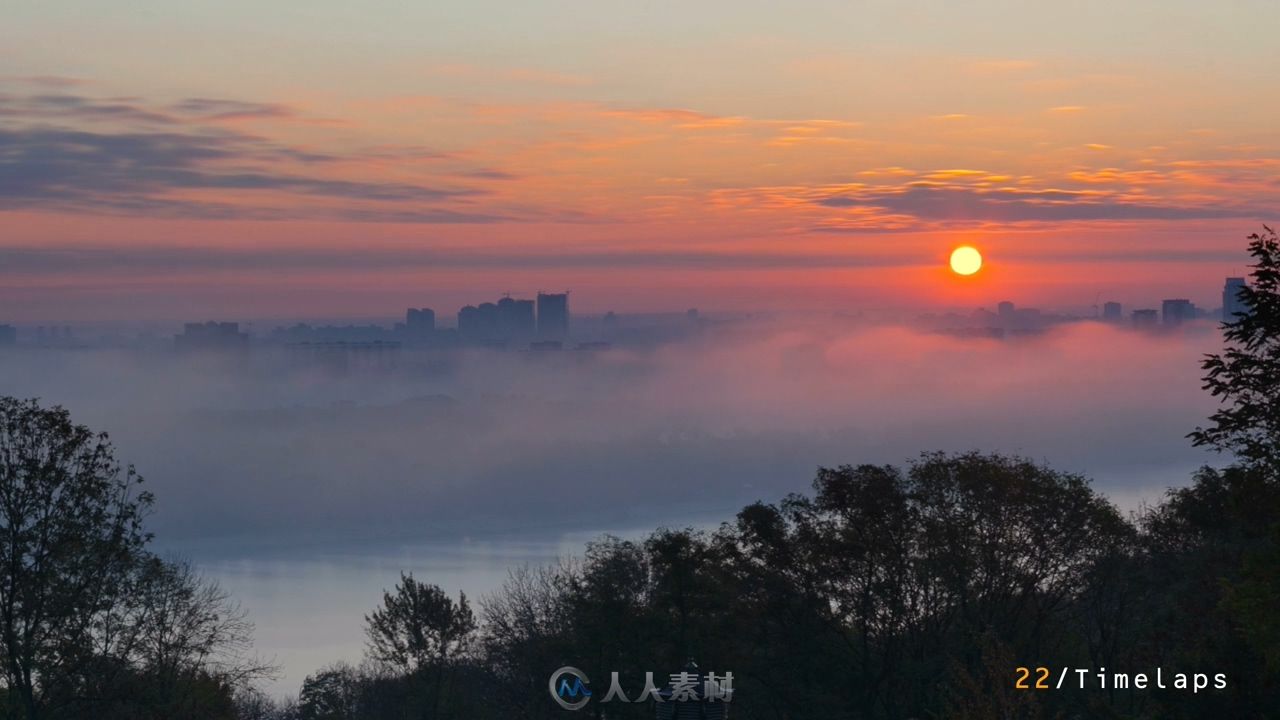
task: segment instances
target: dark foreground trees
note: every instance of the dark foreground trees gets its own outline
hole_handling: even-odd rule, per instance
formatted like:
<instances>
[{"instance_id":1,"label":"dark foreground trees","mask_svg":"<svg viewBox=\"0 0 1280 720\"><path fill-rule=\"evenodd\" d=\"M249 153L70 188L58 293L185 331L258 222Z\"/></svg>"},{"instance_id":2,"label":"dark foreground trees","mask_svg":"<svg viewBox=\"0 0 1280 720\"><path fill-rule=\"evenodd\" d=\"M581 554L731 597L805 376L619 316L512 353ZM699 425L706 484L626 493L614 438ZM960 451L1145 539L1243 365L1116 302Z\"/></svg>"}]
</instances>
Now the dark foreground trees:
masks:
<instances>
[{"instance_id":1,"label":"dark foreground trees","mask_svg":"<svg viewBox=\"0 0 1280 720\"><path fill-rule=\"evenodd\" d=\"M137 489L140 479L117 465L105 438L71 422L66 411L40 409L36 404L3 397L0 401L0 571L0 635L10 716L37 719L60 700L49 696L54 689L74 684L77 677L95 658L88 651L95 619L127 596L133 567L140 561L147 538L140 525L151 498Z\"/></svg>"},{"instance_id":2,"label":"dark foreground trees","mask_svg":"<svg viewBox=\"0 0 1280 720\"><path fill-rule=\"evenodd\" d=\"M1010 669L992 658L1088 658L1091 634L1069 628L1086 623L1091 579L1104 564L1119 561L1132 545L1133 532L1114 508L1077 477L1003 455L928 455L903 470L891 467L861 466L819 471L813 498L793 497L779 507L755 506L740 514L737 527L720 541L731 542L747 586L777 585L779 573L808 596L818 619L836 630L841 641L829 653L846 672L820 682L843 686L832 712L853 702L874 717L909 717L947 706L960 686L967 683L996 696L1011 690ZM792 686L819 688L817 666L812 681L795 678ZM777 616L766 612L760 618L766 624ZM772 600L760 595L757 601L766 608ZM792 651L799 658L805 649L799 643ZM786 625L778 625L778 637L786 636ZM805 691L790 700L802 703Z\"/></svg>"},{"instance_id":3,"label":"dark foreground trees","mask_svg":"<svg viewBox=\"0 0 1280 720\"><path fill-rule=\"evenodd\" d=\"M469 647L476 629L476 623L465 594L461 594L456 602L438 587L416 581L410 573L403 576L393 592L384 592L383 605L365 618L370 658L402 681L403 690L412 697L422 720L454 717L451 706L445 701L456 666Z\"/></svg>"},{"instance_id":4,"label":"dark foreground trees","mask_svg":"<svg viewBox=\"0 0 1280 720\"><path fill-rule=\"evenodd\" d=\"M65 409L44 409L35 402L0 397L0 660L3 664L3 716L12 720L192 718L233 718L235 694L269 669L246 659L252 629L226 594L182 565L165 562L147 552L148 535L141 524L153 500L131 468L120 468L107 437L73 423Z\"/></svg>"},{"instance_id":5,"label":"dark foreground trees","mask_svg":"<svg viewBox=\"0 0 1280 720\"><path fill-rule=\"evenodd\" d=\"M645 671L673 672L692 655L704 670L735 673L733 717L748 719L827 717L876 719L1105 717L1124 718L1268 717L1280 700L1272 674L1275 601L1271 538L1280 509L1275 484L1241 470L1207 471L1141 517L1128 520L1078 476L1003 455L933 453L903 467L849 466L818 471L813 494L748 507L716 531L661 530L638 542L606 537L591 544L582 561L515 571L504 589L485 600L475 642L446 665L455 678L445 684L420 671L440 657L434 650L390 673L372 667L323 671L306 681L300 717L345 720L381 718L557 718L565 712L550 702L545 685L551 672L566 663L585 670L600 698L615 670L632 697L641 690ZM1214 692L1118 689L1040 691L1016 689L1016 668L1042 666L1134 673L1225 673L1230 687ZM370 624L371 634L395 637L389 653L372 645L372 658L400 662L411 638L437 648L430 626L448 624L447 595L405 580L378 612L395 622ZM652 706L592 704L583 714L599 718L651 718ZM409 622L413 606L442 623Z\"/></svg>"}]
</instances>

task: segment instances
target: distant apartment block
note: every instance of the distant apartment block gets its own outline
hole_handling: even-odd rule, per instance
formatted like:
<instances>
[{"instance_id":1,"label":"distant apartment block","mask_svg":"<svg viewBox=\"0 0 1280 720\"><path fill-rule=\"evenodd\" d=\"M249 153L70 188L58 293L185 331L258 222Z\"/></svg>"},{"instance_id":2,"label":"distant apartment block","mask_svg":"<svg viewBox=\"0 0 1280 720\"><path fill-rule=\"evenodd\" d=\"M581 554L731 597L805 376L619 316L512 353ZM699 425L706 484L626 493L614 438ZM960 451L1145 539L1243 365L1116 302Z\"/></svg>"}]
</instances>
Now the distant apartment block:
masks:
<instances>
[{"instance_id":1,"label":"distant apartment block","mask_svg":"<svg viewBox=\"0 0 1280 720\"><path fill-rule=\"evenodd\" d=\"M1190 300L1184 299L1167 299L1162 302L1162 323L1166 326L1177 326L1196 318L1196 308Z\"/></svg>"},{"instance_id":2,"label":"distant apartment block","mask_svg":"<svg viewBox=\"0 0 1280 720\"><path fill-rule=\"evenodd\" d=\"M1102 315L1102 319L1107 322L1116 323L1120 322L1123 316L1122 309L1122 305L1118 302L1110 301L1103 304Z\"/></svg>"},{"instance_id":3,"label":"distant apartment block","mask_svg":"<svg viewBox=\"0 0 1280 720\"><path fill-rule=\"evenodd\" d=\"M497 302L497 326L498 336L504 339L512 339L523 340L531 338L536 332L535 305L534 300L518 299L504 297Z\"/></svg>"},{"instance_id":4,"label":"distant apartment block","mask_svg":"<svg viewBox=\"0 0 1280 720\"><path fill-rule=\"evenodd\" d=\"M434 310L429 308L410 308L406 311L405 330L409 336L416 339L422 339L434 333L436 325L436 318Z\"/></svg>"},{"instance_id":5,"label":"distant apartment block","mask_svg":"<svg viewBox=\"0 0 1280 720\"><path fill-rule=\"evenodd\" d=\"M492 340L498 337L499 320L498 307L496 303L486 302L476 306L468 305L459 310L457 318L457 329L460 336L467 340Z\"/></svg>"},{"instance_id":6,"label":"distant apartment block","mask_svg":"<svg viewBox=\"0 0 1280 720\"><path fill-rule=\"evenodd\" d=\"M17 332L14 326L6 324L0 324L0 346L11 346L17 343Z\"/></svg>"},{"instance_id":7,"label":"distant apartment block","mask_svg":"<svg viewBox=\"0 0 1280 720\"><path fill-rule=\"evenodd\" d=\"M568 293L560 293L556 294L538 292L537 297L537 333L540 338L551 340L567 338L569 330L569 320Z\"/></svg>"}]
</instances>

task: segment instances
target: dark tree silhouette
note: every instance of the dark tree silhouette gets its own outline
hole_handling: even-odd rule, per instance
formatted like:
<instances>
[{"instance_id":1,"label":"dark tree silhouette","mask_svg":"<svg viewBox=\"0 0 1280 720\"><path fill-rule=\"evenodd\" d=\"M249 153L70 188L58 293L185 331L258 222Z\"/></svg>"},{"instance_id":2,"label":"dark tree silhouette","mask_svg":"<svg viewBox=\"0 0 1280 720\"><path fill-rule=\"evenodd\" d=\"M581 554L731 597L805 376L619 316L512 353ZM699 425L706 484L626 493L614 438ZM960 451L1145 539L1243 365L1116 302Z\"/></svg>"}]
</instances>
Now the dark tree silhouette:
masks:
<instances>
[{"instance_id":1,"label":"dark tree silhouette","mask_svg":"<svg viewBox=\"0 0 1280 720\"><path fill-rule=\"evenodd\" d=\"M1224 336L1227 346L1222 354L1208 354L1202 366L1206 373L1204 388L1225 404L1210 417L1211 426L1194 430L1189 436L1195 444L1233 453L1245 464L1263 469L1272 478L1280 477L1280 243L1274 230L1264 225L1264 232L1250 235L1249 253L1254 259L1251 283L1240 291L1240 297L1247 309L1233 321L1224 323Z\"/></svg>"},{"instance_id":2,"label":"dark tree silhouette","mask_svg":"<svg viewBox=\"0 0 1280 720\"><path fill-rule=\"evenodd\" d=\"M566 657L577 657L563 629L571 627L580 604L576 599L581 593L580 577L575 569L581 564L565 561L558 565L546 567L521 567L511 570L502 590L484 598L481 603L483 612L482 650L486 665L496 678L491 696L514 717L536 717L538 710L545 707L545 668L560 666Z\"/></svg>"},{"instance_id":3,"label":"dark tree silhouette","mask_svg":"<svg viewBox=\"0 0 1280 720\"><path fill-rule=\"evenodd\" d=\"M165 561L146 551L150 538L141 525L153 500L131 468L121 469L106 436L72 423L64 408L42 409L36 401L0 398L0 683L0 716L8 720L170 720L221 720L237 716L237 700L252 700L252 682L270 674L274 669L248 657L252 627L228 594L185 564ZM251 703L239 703L248 712Z\"/></svg>"},{"instance_id":4,"label":"dark tree silhouette","mask_svg":"<svg viewBox=\"0 0 1280 720\"><path fill-rule=\"evenodd\" d=\"M564 714L546 695L548 673L567 662L583 669L602 693L613 671L633 698L646 671L678 669L690 654L705 668L734 672L734 717L745 720L827 717L886 720L928 717L987 718L1263 718L1280 703L1280 687L1264 668L1277 653L1275 518L1280 517L1280 486L1245 468L1205 469L1155 507L1129 520L1081 477L1005 455L927 453L905 467L860 465L819 470L812 496L794 495L775 505L756 503L714 532L661 529L636 542L607 537L591 543L583 559L513 572L506 586L484 600L483 640L473 652L443 638L459 609L441 589L406 578L370 619L372 664L340 679L315 676L307 681L304 704L316 707L337 682L356 708L347 720L438 718L552 720ZM1039 693L1016 689L1014 667L1036 663L1095 668L1209 668L1231 678L1227 690L1194 694L1160 689L1116 689ZM651 705L593 703L583 716L628 720L654 717ZM453 679L443 683L436 673L446 666Z\"/></svg>"},{"instance_id":5,"label":"dark tree silhouette","mask_svg":"<svg viewBox=\"0 0 1280 720\"><path fill-rule=\"evenodd\" d=\"M46 716L54 699L48 692L79 672L92 659L86 652L96 617L121 599L149 538L141 524L153 498L137 488L141 481L131 468L121 470L106 435L72 423L67 411L59 407L44 409L35 402L0 397L0 646L3 650L3 673L8 691L9 716L37 720Z\"/></svg>"},{"instance_id":6,"label":"dark tree silhouette","mask_svg":"<svg viewBox=\"0 0 1280 720\"><path fill-rule=\"evenodd\" d=\"M129 595L99 622L99 654L122 660L144 677L149 705L166 709L166 714L199 717L202 699L193 678L207 677L227 688L248 688L257 680L273 675L275 668L251 656L253 625L230 595L214 582L199 576L187 562L168 562L152 557L139 563Z\"/></svg>"},{"instance_id":7,"label":"dark tree silhouette","mask_svg":"<svg viewBox=\"0 0 1280 720\"><path fill-rule=\"evenodd\" d=\"M431 702L423 704L423 718L440 718L440 710L451 667L469 647L478 626L465 594L460 594L456 604L440 587L416 581L411 574L403 574L394 592L384 592L383 606L366 617L369 656L375 661L393 667L431 687Z\"/></svg>"},{"instance_id":8,"label":"dark tree silhouette","mask_svg":"<svg viewBox=\"0 0 1280 720\"><path fill-rule=\"evenodd\" d=\"M384 592L383 606L366 617L367 632L370 655L374 660L408 671L444 664L460 655L466 648L476 628L476 623L465 594L460 594L457 604L438 586L417 582L411 574L402 574L394 592Z\"/></svg>"},{"instance_id":9,"label":"dark tree silhouette","mask_svg":"<svg viewBox=\"0 0 1280 720\"><path fill-rule=\"evenodd\" d=\"M359 678L356 670L348 665L339 663L306 678L299 693L297 713L299 720L354 720L357 716L359 693Z\"/></svg>"}]
</instances>

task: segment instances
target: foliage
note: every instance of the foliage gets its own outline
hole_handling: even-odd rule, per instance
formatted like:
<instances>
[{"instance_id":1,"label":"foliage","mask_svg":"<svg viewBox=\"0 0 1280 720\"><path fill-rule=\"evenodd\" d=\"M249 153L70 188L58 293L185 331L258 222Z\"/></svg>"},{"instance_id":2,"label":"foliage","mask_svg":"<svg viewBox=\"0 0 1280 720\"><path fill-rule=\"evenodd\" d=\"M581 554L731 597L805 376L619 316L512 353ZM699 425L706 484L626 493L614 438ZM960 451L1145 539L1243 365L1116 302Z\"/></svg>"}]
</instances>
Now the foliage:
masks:
<instances>
[{"instance_id":1,"label":"foliage","mask_svg":"<svg viewBox=\"0 0 1280 720\"><path fill-rule=\"evenodd\" d=\"M95 659L85 652L96 620L126 596L132 567L142 555L148 538L141 522L152 501L150 494L136 490L142 481L131 469L120 469L107 438L71 422L68 412L60 408L43 409L35 402L0 397L0 638L4 652L4 675L11 716L35 720L55 709L51 689L69 682Z\"/></svg>"},{"instance_id":2,"label":"foliage","mask_svg":"<svg viewBox=\"0 0 1280 720\"><path fill-rule=\"evenodd\" d=\"M3 662L3 717L15 720L54 720L65 718L156 720L180 717L192 720L235 717L236 695L272 669L245 656L251 645L251 626L226 593L184 564L164 561L149 553L143 521L153 501L132 468L120 468L107 437L73 423L64 408L43 408L35 401L0 397L0 658Z\"/></svg>"},{"instance_id":3,"label":"foliage","mask_svg":"<svg viewBox=\"0 0 1280 720\"><path fill-rule=\"evenodd\" d=\"M365 618L369 655L372 660L398 672L406 681L404 690L413 703L421 708L421 717L433 719L451 715L446 697L454 667L471 645L476 628L476 621L465 594L460 594L456 603L439 587L416 581L411 574L403 574L394 592L384 592L383 605Z\"/></svg>"},{"instance_id":4,"label":"foliage","mask_svg":"<svg viewBox=\"0 0 1280 720\"><path fill-rule=\"evenodd\" d=\"M416 581L411 574L403 574L394 592L385 592L383 606L366 617L370 656L374 659L407 672L444 665L460 655L467 647L475 628L475 620L465 594L460 594L457 604L438 587Z\"/></svg>"},{"instance_id":5,"label":"foliage","mask_svg":"<svg viewBox=\"0 0 1280 720\"><path fill-rule=\"evenodd\" d=\"M1233 453L1246 465L1264 467L1272 479L1280 477L1280 242L1274 230L1264 226L1264 231L1250 236L1249 252L1254 260L1249 284L1239 292L1246 311L1224 325L1224 336L1227 346L1223 353L1208 355L1202 365L1206 373L1204 388L1225 405L1210 416L1211 426L1197 429L1189 436L1195 444Z\"/></svg>"},{"instance_id":6,"label":"foliage","mask_svg":"<svg viewBox=\"0 0 1280 720\"><path fill-rule=\"evenodd\" d=\"M735 718L823 717L899 720L922 717L1125 718L1264 717L1280 700L1263 661L1273 657L1275 587L1273 521L1280 513L1280 491L1247 468L1206 469L1156 507L1128 520L1078 476L1004 455L928 453L906 467L850 466L819 470L811 496L795 495L776 505L754 504L714 532L662 529L637 542L607 537L592 543L581 561L513 571L504 588L484 600L475 651L454 656L456 681L442 685L407 666L389 674L360 669L342 679L357 698L351 720L391 717L556 718L564 712L548 700L545 683L553 669L569 663L582 669L602 693L614 671L631 697L638 693L645 671L672 671L694 656L704 669L735 673ZM1133 690L1038 692L1014 689L1015 667L1044 665L1142 672L1157 667L1229 674L1228 691L1196 694ZM651 706L608 705L608 718L651 718ZM438 600L447 594L415 585L415 592ZM593 702L588 712L603 718L604 706ZM315 675L308 688L329 682Z\"/></svg>"},{"instance_id":7,"label":"foliage","mask_svg":"<svg viewBox=\"0 0 1280 720\"><path fill-rule=\"evenodd\" d=\"M359 689L358 685L359 681L356 670L348 665L339 663L306 678L303 684L298 701L298 720L352 720L356 717Z\"/></svg>"}]
</instances>

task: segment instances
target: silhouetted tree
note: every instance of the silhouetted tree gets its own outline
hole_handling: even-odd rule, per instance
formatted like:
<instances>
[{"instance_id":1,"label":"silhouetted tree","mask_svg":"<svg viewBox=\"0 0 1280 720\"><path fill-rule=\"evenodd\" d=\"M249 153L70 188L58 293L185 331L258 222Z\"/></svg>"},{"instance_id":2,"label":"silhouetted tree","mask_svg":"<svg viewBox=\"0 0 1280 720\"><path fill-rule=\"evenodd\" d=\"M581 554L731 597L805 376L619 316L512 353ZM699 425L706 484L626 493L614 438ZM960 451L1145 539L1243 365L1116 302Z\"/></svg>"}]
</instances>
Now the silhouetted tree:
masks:
<instances>
[{"instance_id":1,"label":"silhouetted tree","mask_svg":"<svg viewBox=\"0 0 1280 720\"><path fill-rule=\"evenodd\" d=\"M1195 444L1233 453L1244 463L1264 468L1272 479L1280 477L1280 243L1274 230L1264 226L1264 232L1250 235L1249 253L1253 258L1251 281L1239 294L1246 311L1223 325L1227 346L1223 353L1208 355L1202 366L1206 372L1204 388L1226 405L1209 417L1212 423L1208 428L1197 428L1190 436Z\"/></svg>"},{"instance_id":2,"label":"silhouetted tree","mask_svg":"<svg viewBox=\"0 0 1280 720\"><path fill-rule=\"evenodd\" d=\"M271 673L272 668L248 657L252 627L229 595L185 564L164 561L147 552L142 520L152 502L133 470L119 467L107 438L73 423L63 408L44 409L35 402L0 397L0 660L3 664L3 716L8 720L171 720L224 720L237 717L237 697L250 692L252 682Z\"/></svg>"},{"instance_id":3,"label":"silhouetted tree","mask_svg":"<svg viewBox=\"0 0 1280 720\"><path fill-rule=\"evenodd\" d=\"M235 720L299 720L298 710L295 702L291 700L279 701L274 700L265 693L255 688L245 688L236 694L234 716Z\"/></svg>"},{"instance_id":4,"label":"silhouetted tree","mask_svg":"<svg viewBox=\"0 0 1280 720\"><path fill-rule=\"evenodd\" d=\"M439 667L431 653L409 662L404 620L382 622L398 643L384 656L394 673L360 676L357 718L436 717L440 697L456 717L549 720L563 713L545 697L548 673L566 663L583 668L601 691L616 670L633 696L646 670L679 669L684 652L694 654L704 668L733 671L737 698L732 714L741 720L829 717L888 720L923 717L1130 718L1264 717L1280 700L1262 668L1275 632L1272 527L1280 512L1280 487L1245 468L1200 471L1191 486L1174 491L1135 526L1078 476L1004 455L927 453L906 467L850 466L819 470L813 496L793 495L777 505L756 503L715 532L660 529L639 542L607 537L591 544L584 559L537 570L516 570L502 590L485 599L482 652L449 664L458 677L447 693L424 667ZM1101 668L1211 668L1232 678L1228 691L1198 693L1122 690L1041 693L1014 689L1014 666L1039 664ZM432 607L432 616L449 617L444 592L414 582L411 592L400 587L387 607ZM619 720L653 717L650 706L591 703L590 714ZM497 702L460 701L474 693Z\"/></svg>"},{"instance_id":5,"label":"silhouetted tree","mask_svg":"<svg viewBox=\"0 0 1280 720\"><path fill-rule=\"evenodd\" d=\"M416 581L411 574L403 574L394 592L384 592L383 606L366 617L369 657L430 684L431 702L423 704L423 718L439 718L446 683L452 665L469 647L477 626L465 594L460 594L456 604L440 587Z\"/></svg>"},{"instance_id":6,"label":"silhouetted tree","mask_svg":"<svg viewBox=\"0 0 1280 720\"><path fill-rule=\"evenodd\" d=\"M128 660L131 667L137 667L147 680L151 704L164 710L159 716L201 717L195 706L200 696L191 694L193 678L206 676L232 691L250 687L253 682L272 675L275 668L250 656L253 626L237 603L214 582L201 577L185 562L172 563L151 557L140 565L129 598L119 608L126 612L125 621L116 634L104 633L103 653Z\"/></svg>"},{"instance_id":7,"label":"silhouetted tree","mask_svg":"<svg viewBox=\"0 0 1280 720\"><path fill-rule=\"evenodd\" d=\"M66 683L94 660L87 652L95 619L119 601L149 538L141 522L152 502L151 494L137 490L141 480L131 468L121 470L107 437L72 422L66 409L41 407L35 402L0 397L0 644L10 717L40 720L54 711L47 690Z\"/></svg>"},{"instance_id":8,"label":"silhouetted tree","mask_svg":"<svg viewBox=\"0 0 1280 720\"><path fill-rule=\"evenodd\" d=\"M1075 657L1069 630L1095 567L1130 543L1132 531L1110 503L1089 488L1085 479L1016 458L972 453L952 456L931 452L906 469L864 465L819 470L815 498L791 497L779 509L755 505L738 516L744 567L769 594L761 599L775 608L763 620L785 616L788 626L805 628L806 636L792 640L782 627L766 648L776 666L806 670L772 685L796 693L781 704L811 707L839 682L844 686L827 711L857 706L868 717L898 718L937 712L945 699L957 707L971 704L953 692L943 698L939 679L990 682L988 647L1023 657Z\"/></svg>"},{"instance_id":9,"label":"silhouetted tree","mask_svg":"<svg viewBox=\"0 0 1280 720\"><path fill-rule=\"evenodd\" d=\"M339 663L307 677L304 681L298 699L298 720L356 720L361 679L355 670L348 665Z\"/></svg>"},{"instance_id":10,"label":"silhouetted tree","mask_svg":"<svg viewBox=\"0 0 1280 720\"><path fill-rule=\"evenodd\" d=\"M514 718L539 717L550 712L545 696L547 668L557 668L576 653L571 648L574 633L567 632L572 626L573 585L576 581L577 564L565 562L551 567L523 567L512 570L502 588L482 601L483 616L482 641L485 665L493 672L496 681L490 693Z\"/></svg>"},{"instance_id":11,"label":"silhouetted tree","mask_svg":"<svg viewBox=\"0 0 1280 720\"><path fill-rule=\"evenodd\" d=\"M1280 514L1280 484L1269 481L1255 468L1230 467L1223 469L1202 468L1188 487L1169 490L1165 501L1142 517L1143 563L1131 579L1142 594L1133 621L1140 631L1133 651L1141 664L1170 667L1211 667L1231 678L1228 691L1187 697L1183 694L1148 693L1164 718L1197 718L1219 713L1233 717L1265 717L1267 708L1280 707L1280 686L1264 681L1266 635L1259 637L1247 623L1255 617L1264 625L1272 619L1280 596L1270 595L1270 610L1258 618L1251 602L1265 583L1236 597L1246 608L1233 607L1231 595L1249 586L1246 569L1251 558L1263 559L1273 548L1274 529Z\"/></svg>"},{"instance_id":12,"label":"silhouetted tree","mask_svg":"<svg viewBox=\"0 0 1280 720\"><path fill-rule=\"evenodd\" d=\"M1239 580L1227 586L1224 604L1227 611L1234 614L1239 620L1242 633L1248 639L1265 662L1267 683L1272 687L1280 686L1280 521L1272 526L1271 535L1264 544L1248 553L1244 559Z\"/></svg>"}]
</instances>

